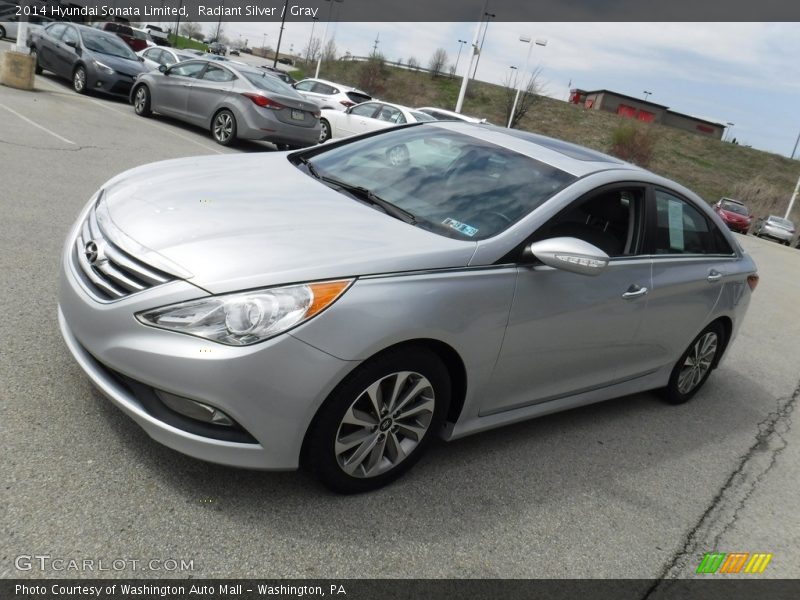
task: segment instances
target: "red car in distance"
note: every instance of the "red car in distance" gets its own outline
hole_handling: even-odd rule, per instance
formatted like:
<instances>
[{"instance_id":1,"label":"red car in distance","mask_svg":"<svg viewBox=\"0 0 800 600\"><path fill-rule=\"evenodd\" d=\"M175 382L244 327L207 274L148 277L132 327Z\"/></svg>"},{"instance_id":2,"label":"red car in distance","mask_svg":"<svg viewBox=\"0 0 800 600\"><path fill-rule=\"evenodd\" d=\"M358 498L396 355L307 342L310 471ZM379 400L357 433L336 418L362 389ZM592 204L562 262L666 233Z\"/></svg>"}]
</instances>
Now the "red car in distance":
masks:
<instances>
[{"instance_id":1,"label":"red car in distance","mask_svg":"<svg viewBox=\"0 0 800 600\"><path fill-rule=\"evenodd\" d=\"M148 48L146 37L142 36L137 36L132 27L124 23L114 22L101 22L94 25L97 28L115 34L128 44L135 53Z\"/></svg>"},{"instance_id":2,"label":"red car in distance","mask_svg":"<svg viewBox=\"0 0 800 600\"><path fill-rule=\"evenodd\" d=\"M746 235L752 223L753 218L751 212L742 202L728 198L721 198L713 207L715 211L722 219L729 229Z\"/></svg>"}]
</instances>

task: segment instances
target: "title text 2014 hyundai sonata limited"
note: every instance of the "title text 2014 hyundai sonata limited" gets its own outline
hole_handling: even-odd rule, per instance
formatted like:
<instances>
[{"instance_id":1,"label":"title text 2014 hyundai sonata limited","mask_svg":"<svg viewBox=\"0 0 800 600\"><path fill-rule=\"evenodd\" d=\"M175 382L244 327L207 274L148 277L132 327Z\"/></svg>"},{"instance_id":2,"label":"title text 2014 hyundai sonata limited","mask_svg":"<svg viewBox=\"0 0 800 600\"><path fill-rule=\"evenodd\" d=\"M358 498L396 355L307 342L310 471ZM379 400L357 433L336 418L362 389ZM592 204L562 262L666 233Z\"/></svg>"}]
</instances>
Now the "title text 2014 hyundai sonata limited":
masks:
<instances>
[{"instance_id":1,"label":"title text 2014 hyundai sonata limited","mask_svg":"<svg viewBox=\"0 0 800 600\"><path fill-rule=\"evenodd\" d=\"M90 199L68 237L63 257L59 317L63 337L77 361L100 390L159 442L194 457L226 465L273 470L307 467L336 492L359 492L383 486L414 465L436 433L450 440L494 427L627 394L661 387L670 403L687 402L704 383L736 336L758 280L755 265L704 201L676 183L594 151L541 136L469 123L439 122L403 126L296 152L188 158L142 166L111 179Z\"/></svg>"}]
</instances>

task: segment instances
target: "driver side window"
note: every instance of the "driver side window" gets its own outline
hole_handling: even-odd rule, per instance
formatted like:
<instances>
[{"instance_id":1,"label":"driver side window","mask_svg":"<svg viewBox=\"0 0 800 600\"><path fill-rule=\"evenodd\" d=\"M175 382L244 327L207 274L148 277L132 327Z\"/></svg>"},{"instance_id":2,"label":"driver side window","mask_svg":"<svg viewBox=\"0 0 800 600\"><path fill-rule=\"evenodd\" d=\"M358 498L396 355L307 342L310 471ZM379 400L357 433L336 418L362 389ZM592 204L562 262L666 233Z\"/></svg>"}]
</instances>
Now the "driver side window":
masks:
<instances>
[{"instance_id":1,"label":"driver side window","mask_svg":"<svg viewBox=\"0 0 800 600\"><path fill-rule=\"evenodd\" d=\"M205 67L207 63L199 62L189 62L191 63L180 64L170 69L170 74L174 75L194 78L198 77Z\"/></svg>"},{"instance_id":2,"label":"driver side window","mask_svg":"<svg viewBox=\"0 0 800 600\"><path fill-rule=\"evenodd\" d=\"M603 251L611 257L632 256L641 253L644 227L643 213L645 193L645 188L633 186L598 190L577 201L557 215L535 233L532 242L557 237L574 237L590 243Z\"/></svg>"}]
</instances>

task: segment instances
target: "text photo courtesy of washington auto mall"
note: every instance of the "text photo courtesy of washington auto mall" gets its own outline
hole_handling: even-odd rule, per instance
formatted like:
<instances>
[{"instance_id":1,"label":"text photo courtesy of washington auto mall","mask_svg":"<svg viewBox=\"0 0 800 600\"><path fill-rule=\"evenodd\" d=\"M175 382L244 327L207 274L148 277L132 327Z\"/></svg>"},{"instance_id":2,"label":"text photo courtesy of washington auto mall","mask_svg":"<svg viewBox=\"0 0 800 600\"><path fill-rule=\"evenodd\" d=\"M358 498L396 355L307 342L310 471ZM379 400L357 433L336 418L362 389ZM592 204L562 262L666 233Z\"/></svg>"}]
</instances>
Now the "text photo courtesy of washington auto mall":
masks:
<instances>
[{"instance_id":1,"label":"text photo courtesy of washington auto mall","mask_svg":"<svg viewBox=\"0 0 800 600\"><path fill-rule=\"evenodd\" d=\"M769 600L800 597L800 435L795 412L800 391L800 4L794 1L438 0L0 0L0 599L284 598L427 599Z\"/></svg>"}]
</instances>

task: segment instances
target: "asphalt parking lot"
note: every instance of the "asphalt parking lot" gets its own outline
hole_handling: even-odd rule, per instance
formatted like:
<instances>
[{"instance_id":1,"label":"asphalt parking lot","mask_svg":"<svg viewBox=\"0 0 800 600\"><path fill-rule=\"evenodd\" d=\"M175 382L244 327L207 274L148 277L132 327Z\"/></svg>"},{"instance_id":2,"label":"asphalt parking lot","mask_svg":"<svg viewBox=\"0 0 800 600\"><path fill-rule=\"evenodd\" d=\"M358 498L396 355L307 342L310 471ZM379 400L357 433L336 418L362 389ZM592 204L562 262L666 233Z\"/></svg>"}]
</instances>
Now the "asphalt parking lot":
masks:
<instances>
[{"instance_id":1,"label":"asphalt parking lot","mask_svg":"<svg viewBox=\"0 0 800 600\"><path fill-rule=\"evenodd\" d=\"M643 578L692 575L704 552L772 552L774 556L764 576L800 578L800 537L795 510L800 489L800 434L790 419L800 393L800 251L750 237L738 238L759 264L761 280L736 343L704 389L687 405L671 407L649 392L555 415L445 444L440 442L404 479L376 493L352 497L333 496L303 473L260 473L224 468L187 458L156 443L93 389L60 340L56 319L57 270L63 241L80 208L103 182L120 171L152 161L202 154L273 151L270 144L241 144L228 149L215 145L208 133L164 118L141 119L122 101L74 94L67 82L38 75L35 93L0 87L0 201L3 215L0 242L0 357L0 417L2 437L0 536L0 577L86 576L81 572L15 568L19 555L44 555L65 559L192 560L191 571L107 570L91 576L238 577L598 577Z\"/></svg>"}]
</instances>

